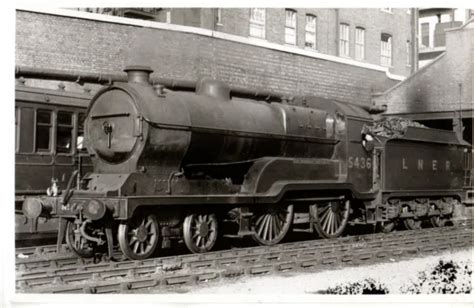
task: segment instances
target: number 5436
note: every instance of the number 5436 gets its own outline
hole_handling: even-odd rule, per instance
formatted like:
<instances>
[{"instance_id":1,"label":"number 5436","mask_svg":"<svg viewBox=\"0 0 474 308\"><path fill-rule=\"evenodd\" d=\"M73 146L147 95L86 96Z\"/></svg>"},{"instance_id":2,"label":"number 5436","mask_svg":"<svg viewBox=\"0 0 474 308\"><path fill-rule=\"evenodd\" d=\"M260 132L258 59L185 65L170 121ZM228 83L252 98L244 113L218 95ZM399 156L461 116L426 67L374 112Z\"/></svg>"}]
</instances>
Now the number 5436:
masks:
<instances>
[{"instance_id":1,"label":"number 5436","mask_svg":"<svg viewBox=\"0 0 474 308\"><path fill-rule=\"evenodd\" d=\"M370 169L372 164L371 163L371 158L357 157L352 157L351 155L348 159L348 168L349 168Z\"/></svg>"}]
</instances>

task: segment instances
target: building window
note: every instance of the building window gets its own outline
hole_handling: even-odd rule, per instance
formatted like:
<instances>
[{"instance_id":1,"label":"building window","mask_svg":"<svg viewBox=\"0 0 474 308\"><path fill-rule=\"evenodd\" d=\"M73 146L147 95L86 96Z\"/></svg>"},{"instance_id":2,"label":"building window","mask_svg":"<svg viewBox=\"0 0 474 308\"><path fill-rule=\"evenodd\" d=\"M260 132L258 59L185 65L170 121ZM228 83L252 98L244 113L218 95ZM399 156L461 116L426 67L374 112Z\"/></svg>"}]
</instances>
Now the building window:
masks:
<instances>
[{"instance_id":1,"label":"building window","mask_svg":"<svg viewBox=\"0 0 474 308\"><path fill-rule=\"evenodd\" d=\"M365 59L365 29L361 27L356 27L355 32L355 57L356 59L361 60Z\"/></svg>"},{"instance_id":2,"label":"building window","mask_svg":"<svg viewBox=\"0 0 474 308\"><path fill-rule=\"evenodd\" d=\"M217 8L216 11L216 25L222 25L222 10L221 8Z\"/></svg>"},{"instance_id":3,"label":"building window","mask_svg":"<svg viewBox=\"0 0 474 308\"><path fill-rule=\"evenodd\" d=\"M167 10L166 13L166 23L171 23L171 10Z\"/></svg>"},{"instance_id":4,"label":"building window","mask_svg":"<svg viewBox=\"0 0 474 308\"><path fill-rule=\"evenodd\" d=\"M287 44L296 45L296 11L288 9L286 9L285 12L286 19L285 20L285 43Z\"/></svg>"},{"instance_id":5,"label":"building window","mask_svg":"<svg viewBox=\"0 0 474 308\"><path fill-rule=\"evenodd\" d=\"M421 24L421 45L424 47L429 47L429 23L426 22Z\"/></svg>"},{"instance_id":6,"label":"building window","mask_svg":"<svg viewBox=\"0 0 474 308\"><path fill-rule=\"evenodd\" d=\"M263 8L254 8L250 9L250 16L249 35L253 37L264 38L265 38L265 9Z\"/></svg>"},{"instance_id":7,"label":"building window","mask_svg":"<svg viewBox=\"0 0 474 308\"><path fill-rule=\"evenodd\" d=\"M312 48L310 49L315 49L317 48L316 41L316 20L317 22L316 16L312 15L306 15L305 36L305 47Z\"/></svg>"},{"instance_id":8,"label":"building window","mask_svg":"<svg viewBox=\"0 0 474 308\"><path fill-rule=\"evenodd\" d=\"M390 34L382 33L381 36L381 65L386 66L392 66L392 37Z\"/></svg>"},{"instance_id":9,"label":"building window","mask_svg":"<svg viewBox=\"0 0 474 308\"><path fill-rule=\"evenodd\" d=\"M339 55L348 57L349 55L349 25L347 24L341 23L339 27Z\"/></svg>"},{"instance_id":10,"label":"building window","mask_svg":"<svg viewBox=\"0 0 474 308\"><path fill-rule=\"evenodd\" d=\"M412 55L411 48L412 48L410 40L407 40L406 43L406 56L407 56L406 60L407 66L411 66L412 64Z\"/></svg>"},{"instance_id":11,"label":"building window","mask_svg":"<svg viewBox=\"0 0 474 308\"><path fill-rule=\"evenodd\" d=\"M389 13L392 13L392 8L381 8L381 11Z\"/></svg>"},{"instance_id":12,"label":"building window","mask_svg":"<svg viewBox=\"0 0 474 308\"><path fill-rule=\"evenodd\" d=\"M51 148L51 136L52 122L51 124L52 119L52 115L51 111L45 110L38 110L36 114L36 139L35 137L36 143L35 150L38 152L43 152L47 151L49 152Z\"/></svg>"}]
</instances>

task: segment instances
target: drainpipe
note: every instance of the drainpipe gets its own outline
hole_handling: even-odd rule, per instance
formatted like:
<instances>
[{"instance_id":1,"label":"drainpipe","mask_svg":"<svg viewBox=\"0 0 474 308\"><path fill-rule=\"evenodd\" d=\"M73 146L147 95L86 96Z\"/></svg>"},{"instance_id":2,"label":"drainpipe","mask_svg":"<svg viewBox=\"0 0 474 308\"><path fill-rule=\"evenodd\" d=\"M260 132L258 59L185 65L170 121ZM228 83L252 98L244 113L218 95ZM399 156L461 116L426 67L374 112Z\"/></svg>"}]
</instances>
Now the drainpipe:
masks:
<instances>
[{"instance_id":1,"label":"drainpipe","mask_svg":"<svg viewBox=\"0 0 474 308\"><path fill-rule=\"evenodd\" d=\"M336 28L335 26L336 32L336 43L335 41L336 49L336 56L339 56L339 40L340 36L339 29L339 18L340 20L339 13L339 9L336 8L335 10L335 14Z\"/></svg>"},{"instance_id":2,"label":"drainpipe","mask_svg":"<svg viewBox=\"0 0 474 308\"><path fill-rule=\"evenodd\" d=\"M411 50L412 54L411 57L412 59L411 74L413 74L417 71L419 66L418 62L419 56L418 54L419 50L419 34L418 36L419 30L419 10L416 8L411 8L411 21L412 35L411 39L412 43Z\"/></svg>"}]
</instances>

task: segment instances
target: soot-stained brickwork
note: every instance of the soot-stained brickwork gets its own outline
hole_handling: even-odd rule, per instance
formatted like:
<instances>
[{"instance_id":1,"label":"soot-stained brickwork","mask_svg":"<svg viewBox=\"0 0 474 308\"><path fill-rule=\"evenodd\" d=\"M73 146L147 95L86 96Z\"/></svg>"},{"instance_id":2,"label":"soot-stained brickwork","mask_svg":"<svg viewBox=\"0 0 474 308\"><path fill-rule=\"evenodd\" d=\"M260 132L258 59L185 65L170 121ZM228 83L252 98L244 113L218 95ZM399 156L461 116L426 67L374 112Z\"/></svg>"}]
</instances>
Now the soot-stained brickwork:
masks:
<instances>
[{"instance_id":1,"label":"soot-stained brickwork","mask_svg":"<svg viewBox=\"0 0 474 308\"><path fill-rule=\"evenodd\" d=\"M372 93L384 91L399 82L390 78L382 71L286 52L198 34L152 28L94 20L25 11L17 11L16 28L16 65L73 72L86 72L119 74L126 65L136 64L152 66L157 77L193 80L207 76L223 80L233 86L262 89L287 93L289 95L314 95L362 104L370 104Z\"/></svg>"}]
</instances>

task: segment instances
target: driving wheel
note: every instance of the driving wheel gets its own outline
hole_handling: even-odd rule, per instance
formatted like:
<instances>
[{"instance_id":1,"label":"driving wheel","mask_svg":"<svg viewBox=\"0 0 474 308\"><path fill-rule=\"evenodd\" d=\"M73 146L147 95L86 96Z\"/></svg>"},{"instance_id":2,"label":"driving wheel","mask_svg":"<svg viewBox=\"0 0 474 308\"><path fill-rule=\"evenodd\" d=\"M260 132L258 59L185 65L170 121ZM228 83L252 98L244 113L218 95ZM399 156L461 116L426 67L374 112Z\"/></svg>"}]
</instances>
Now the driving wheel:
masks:
<instances>
[{"instance_id":1,"label":"driving wheel","mask_svg":"<svg viewBox=\"0 0 474 308\"><path fill-rule=\"evenodd\" d=\"M316 231L320 237L325 238L335 238L341 235L344 231L348 223L349 218L350 204L349 200L337 200L328 202L325 203L317 204L316 210L313 219L314 222L313 225Z\"/></svg>"},{"instance_id":2,"label":"driving wheel","mask_svg":"<svg viewBox=\"0 0 474 308\"><path fill-rule=\"evenodd\" d=\"M118 232L118 237L119 245L123 253L128 259L135 260L140 260L145 259L151 256L157 248L160 237L159 236L159 224L154 214L141 214L131 218L131 219L119 225Z\"/></svg>"},{"instance_id":3,"label":"driving wheel","mask_svg":"<svg viewBox=\"0 0 474 308\"><path fill-rule=\"evenodd\" d=\"M202 253L210 251L216 243L218 231L218 224L217 219L215 214L191 214L186 216L183 223L183 233L184 241L187 247L191 252L196 253Z\"/></svg>"},{"instance_id":4,"label":"driving wheel","mask_svg":"<svg viewBox=\"0 0 474 308\"><path fill-rule=\"evenodd\" d=\"M274 245L280 242L288 232L293 219L293 205L272 205L255 215L254 224L255 234L252 235L253 240L262 245Z\"/></svg>"}]
</instances>

